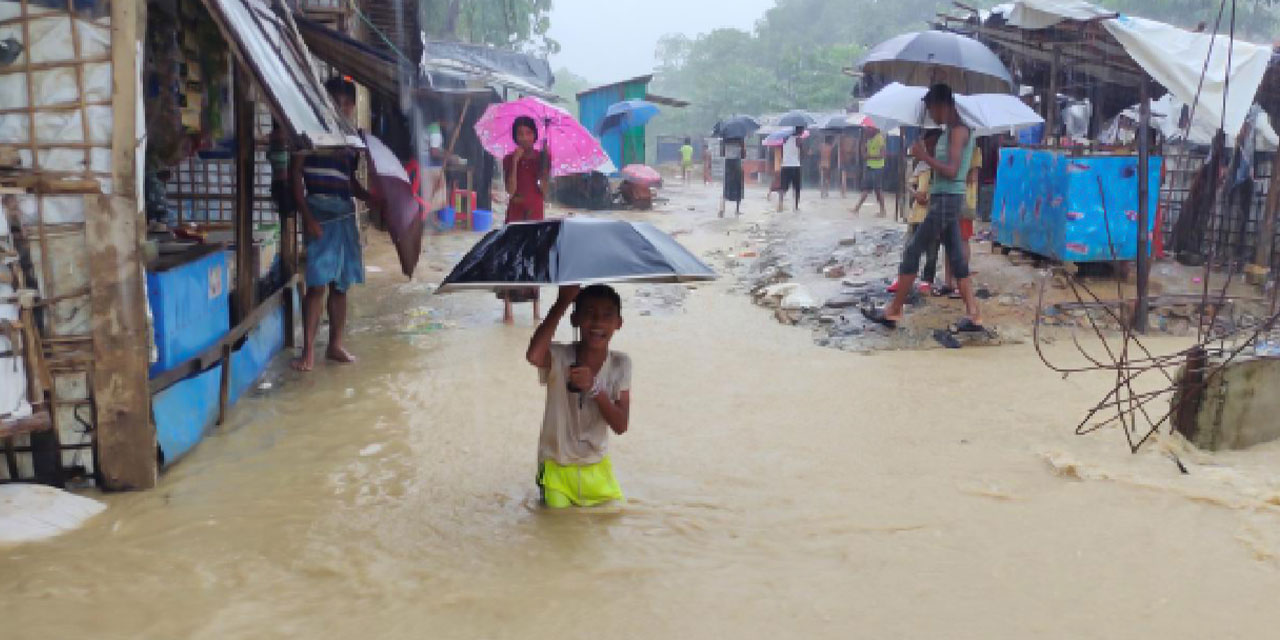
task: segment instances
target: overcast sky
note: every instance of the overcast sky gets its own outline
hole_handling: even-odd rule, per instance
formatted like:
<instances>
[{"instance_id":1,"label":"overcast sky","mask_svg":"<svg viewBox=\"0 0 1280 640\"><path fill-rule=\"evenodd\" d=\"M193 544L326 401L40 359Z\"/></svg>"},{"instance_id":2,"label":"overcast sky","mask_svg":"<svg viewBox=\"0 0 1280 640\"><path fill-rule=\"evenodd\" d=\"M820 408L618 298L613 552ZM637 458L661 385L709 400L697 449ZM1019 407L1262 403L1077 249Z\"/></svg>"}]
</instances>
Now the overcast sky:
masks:
<instances>
[{"instance_id":1,"label":"overcast sky","mask_svg":"<svg viewBox=\"0 0 1280 640\"><path fill-rule=\"evenodd\" d=\"M691 36L722 27L732 27L750 31L759 17L774 4L774 0L553 0L550 36L561 44L562 51L550 59L553 68L564 67L595 82L606 83L651 72L654 65L654 53L658 39L668 33L680 32Z\"/></svg>"}]
</instances>

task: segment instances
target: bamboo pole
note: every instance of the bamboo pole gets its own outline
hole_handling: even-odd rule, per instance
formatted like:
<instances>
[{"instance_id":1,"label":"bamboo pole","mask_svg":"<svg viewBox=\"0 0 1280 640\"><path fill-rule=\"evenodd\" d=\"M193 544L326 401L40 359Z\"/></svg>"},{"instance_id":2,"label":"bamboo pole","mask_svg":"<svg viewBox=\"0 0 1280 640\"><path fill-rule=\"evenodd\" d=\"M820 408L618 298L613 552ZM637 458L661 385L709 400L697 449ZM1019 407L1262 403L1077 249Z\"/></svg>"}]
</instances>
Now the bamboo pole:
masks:
<instances>
[{"instance_id":1,"label":"bamboo pole","mask_svg":"<svg viewBox=\"0 0 1280 640\"><path fill-rule=\"evenodd\" d=\"M1138 209L1137 252L1137 299L1133 327L1134 332L1145 334L1148 328L1148 289L1150 268L1149 243L1148 229L1149 225L1149 183L1150 131L1150 94L1149 84L1145 79L1139 86L1138 161Z\"/></svg>"}]
</instances>

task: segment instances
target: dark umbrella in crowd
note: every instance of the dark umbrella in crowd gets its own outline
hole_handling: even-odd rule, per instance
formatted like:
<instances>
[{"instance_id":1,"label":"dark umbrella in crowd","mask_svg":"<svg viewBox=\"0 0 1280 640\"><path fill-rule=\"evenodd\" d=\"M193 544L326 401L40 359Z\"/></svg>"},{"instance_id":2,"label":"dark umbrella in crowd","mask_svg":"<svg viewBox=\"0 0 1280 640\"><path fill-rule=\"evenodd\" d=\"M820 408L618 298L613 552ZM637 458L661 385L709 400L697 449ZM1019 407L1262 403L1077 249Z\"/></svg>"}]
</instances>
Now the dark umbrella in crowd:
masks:
<instances>
[{"instance_id":1,"label":"dark umbrella in crowd","mask_svg":"<svg viewBox=\"0 0 1280 640\"><path fill-rule=\"evenodd\" d=\"M761 127L760 123L750 116L742 115L736 115L728 118L717 123L713 129L712 136L728 139L743 139L749 136Z\"/></svg>"},{"instance_id":2,"label":"dark umbrella in crowd","mask_svg":"<svg viewBox=\"0 0 1280 640\"><path fill-rule=\"evenodd\" d=\"M797 110L793 110L781 117L778 122L778 126L789 127L810 127L817 124L816 119L807 113Z\"/></svg>"},{"instance_id":3,"label":"dark umbrella in crowd","mask_svg":"<svg viewBox=\"0 0 1280 640\"><path fill-rule=\"evenodd\" d=\"M974 39L953 33L938 31L923 31L899 35L872 48L859 63L860 70L911 86L928 86L940 82L949 84L955 92L968 94L983 93L1008 93L1013 87L1012 77L1008 69L988 47Z\"/></svg>"}]
</instances>

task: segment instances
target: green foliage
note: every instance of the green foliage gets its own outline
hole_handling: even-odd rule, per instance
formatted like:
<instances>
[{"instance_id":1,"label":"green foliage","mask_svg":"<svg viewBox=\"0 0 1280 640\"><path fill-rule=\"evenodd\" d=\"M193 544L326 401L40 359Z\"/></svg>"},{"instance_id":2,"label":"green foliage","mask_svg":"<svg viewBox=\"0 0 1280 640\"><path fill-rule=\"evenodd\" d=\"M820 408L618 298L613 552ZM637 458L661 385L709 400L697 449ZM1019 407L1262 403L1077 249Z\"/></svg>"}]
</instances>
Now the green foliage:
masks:
<instances>
[{"instance_id":1,"label":"green foliage","mask_svg":"<svg viewBox=\"0 0 1280 640\"><path fill-rule=\"evenodd\" d=\"M1117 11L1193 29L1201 22L1206 23L1206 31L1212 31L1222 5L1222 0L1101 0L1099 4ZM1236 30L1240 38L1270 45L1280 27L1280 7L1272 0L1235 0ZM1230 29L1232 0L1227 0L1223 14L1220 32L1227 33Z\"/></svg>"},{"instance_id":2,"label":"green foliage","mask_svg":"<svg viewBox=\"0 0 1280 640\"><path fill-rule=\"evenodd\" d=\"M649 127L661 134L706 135L717 119L735 113L758 114L799 108L813 110L838 110L848 106L854 79L844 73L868 48L892 36L909 31L927 29L939 11L955 10L950 0L777 0L775 6L767 11L751 33L733 29L720 29L691 38L683 35L667 35L658 44L656 52L657 66L653 91L693 102L687 109L669 109ZM989 7L995 1L987 0L967 3Z\"/></svg>"},{"instance_id":3,"label":"green foliage","mask_svg":"<svg viewBox=\"0 0 1280 640\"><path fill-rule=\"evenodd\" d=\"M419 4L421 22L429 37L434 39L459 40L466 42L512 48L537 54L546 55L558 52L561 46L548 36L552 0L424 0Z\"/></svg>"}]
</instances>

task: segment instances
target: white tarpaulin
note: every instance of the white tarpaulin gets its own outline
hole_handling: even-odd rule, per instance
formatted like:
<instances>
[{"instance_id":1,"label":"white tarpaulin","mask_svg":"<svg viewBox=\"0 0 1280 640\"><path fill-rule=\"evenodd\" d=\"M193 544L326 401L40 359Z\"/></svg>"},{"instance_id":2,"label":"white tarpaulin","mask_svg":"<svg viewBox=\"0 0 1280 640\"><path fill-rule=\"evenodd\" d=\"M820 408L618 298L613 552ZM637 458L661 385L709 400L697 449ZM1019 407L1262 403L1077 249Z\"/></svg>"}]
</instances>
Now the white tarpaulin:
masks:
<instances>
[{"instance_id":1,"label":"white tarpaulin","mask_svg":"<svg viewBox=\"0 0 1280 640\"><path fill-rule=\"evenodd\" d=\"M1008 23L1012 26L1030 30L1045 29L1065 20L1087 21L1094 19L1115 16L1117 12L1111 11L1082 0L1022 0L1013 4L1011 8L1006 14Z\"/></svg>"},{"instance_id":2,"label":"white tarpaulin","mask_svg":"<svg viewBox=\"0 0 1280 640\"><path fill-rule=\"evenodd\" d=\"M1006 94L978 94L969 96L956 94L955 98L957 109L962 121L974 129L977 135L992 135L1000 133L1012 133L1021 128L1043 123L1043 119L1016 97ZM928 116L922 99L927 91L926 87L911 87L895 82L888 85L862 103L861 110L882 129L891 129L900 125L930 127L937 127Z\"/></svg>"},{"instance_id":3,"label":"white tarpaulin","mask_svg":"<svg viewBox=\"0 0 1280 640\"><path fill-rule=\"evenodd\" d=\"M1228 75L1230 82L1224 130L1231 136L1238 132L1256 95L1270 60L1271 50L1267 47L1222 37L1214 38L1208 33L1195 33L1153 20L1124 16L1104 22L1104 26L1124 47L1131 58L1181 102L1191 105L1195 100L1203 70L1204 80L1196 110L1198 120L1203 113L1212 123L1219 123L1223 116L1222 106ZM1232 49L1230 70L1227 66L1228 50ZM1206 71L1204 64L1207 56L1210 60Z\"/></svg>"},{"instance_id":4,"label":"white tarpaulin","mask_svg":"<svg viewBox=\"0 0 1280 640\"><path fill-rule=\"evenodd\" d=\"M1207 33L1196 33L1154 20L1123 15L1110 19L1115 13L1082 0L1020 0L1013 5L1008 19L1009 25L1027 29L1044 29L1066 20L1081 21L1098 20L1139 66L1183 103L1193 104L1199 87L1200 99L1196 108L1198 122L1203 114L1209 122L1218 123L1223 119L1223 96L1226 91L1226 78L1230 77L1231 84L1227 104L1224 130L1231 136L1238 132L1257 93L1271 56L1271 48ZM1231 53L1230 70L1227 64L1229 49ZM1209 60L1207 71L1204 65L1207 56ZM1199 83L1204 71L1203 88Z\"/></svg>"}]
</instances>

